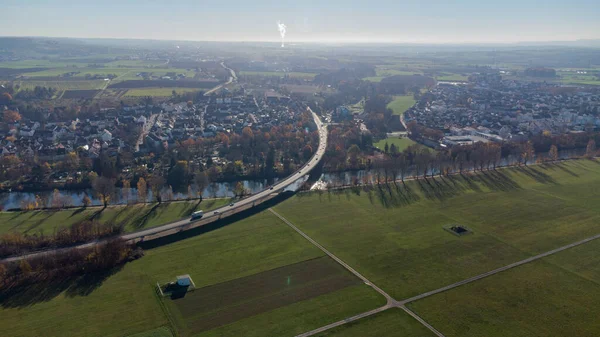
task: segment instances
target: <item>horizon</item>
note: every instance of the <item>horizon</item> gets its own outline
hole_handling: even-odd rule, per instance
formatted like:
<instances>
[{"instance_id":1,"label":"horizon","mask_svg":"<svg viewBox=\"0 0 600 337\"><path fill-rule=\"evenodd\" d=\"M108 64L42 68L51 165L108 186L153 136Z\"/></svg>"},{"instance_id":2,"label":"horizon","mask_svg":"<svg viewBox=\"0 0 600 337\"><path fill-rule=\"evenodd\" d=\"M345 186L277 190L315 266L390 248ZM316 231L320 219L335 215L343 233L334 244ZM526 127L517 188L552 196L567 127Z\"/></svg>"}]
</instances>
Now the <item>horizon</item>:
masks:
<instances>
[{"instance_id":1,"label":"horizon","mask_svg":"<svg viewBox=\"0 0 600 337\"><path fill-rule=\"evenodd\" d=\"M126 3L111 0L101 3L72 3L62 0L49 4L36 0L24 4L14 0L7 0L3 18L0 22L0 30L4 36L19 37L52 37L160 40L177 41L270 42L280 42L277 22L282 21L287 27L286 43L405 43L428 44L530 43L600 39L600 23L595 19L600 10L600 3L588 0L577 0L568 4L557 0L547 1L542 9L534 0L510 0L499 3L481 3L470 0L455 4L438 1L423 7L418 1L409 0L402 3L384 2L378 6L369 6L358 2L335 0L325 3L307 1L300 4L288 0L273 4L264 0L256 0L251 3L233 0L225 4L201 4L188 0L171 3L133 1Z\"/></svg>"}]
</instances>

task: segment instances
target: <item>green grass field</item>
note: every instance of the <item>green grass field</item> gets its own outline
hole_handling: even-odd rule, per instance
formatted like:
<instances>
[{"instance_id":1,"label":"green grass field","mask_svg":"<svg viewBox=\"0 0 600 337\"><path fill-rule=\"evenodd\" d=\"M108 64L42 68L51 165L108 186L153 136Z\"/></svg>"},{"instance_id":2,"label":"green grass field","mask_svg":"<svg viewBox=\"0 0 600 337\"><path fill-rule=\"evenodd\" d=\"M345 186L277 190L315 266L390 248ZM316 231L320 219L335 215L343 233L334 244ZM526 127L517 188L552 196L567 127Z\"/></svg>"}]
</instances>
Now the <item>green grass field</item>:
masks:
<instances>
[{"instance_id":1,"label":"green grass field","mask_svg":"<svg viewBox=\"0 0 600 337\"><path fill-rule=\"evenodd\" d=\"M448 75L438 76L437 75L436 80L441 81L459 81L464 82L468 81L468 76L463 75L459 74L450 74Z\"/></svg>"},{"instance_id":2,"label":"green grass field","mask_svg":"<svg viewBox=\"0 0 600 337\"><path fill-rule=\"evenodd\" d=\"M172 95L173 89L179 94L190 92L198 92L200 89L188 88L141 88L139 89L129 89L124 96L137 97L153 96L156 97L168 97Z\"/></svg>"},{"instance_id":3,"label":"green grass field","mask_svg":"<svg viewBox=\"0 0 600 337\"><path fill-rule=\"evenodd\" d=\"M332 329L315 336L320 337L362 337L366 336L373 337L434 337L433 333L403 311L399 309L394 308L360 320Z\"/></svg>"},{"instance_id":4,"label":"green grass field","mask_svg":"<svg viewBox=\"0 0 600 337\"><path fill-rule=\"evenodd\" d=\"M286 75L294 78L298 78L310 80L314 79L317 74L313 73L297 72L286 72L264 71L240 71L240 76L277 76L282 77Z\"/></svg>"},{"instance_id":5,"label":"green grass field","mask_svg":"<svg viewBox=\"0 0 600 337\"><path fill-rule=\"evenodd\" d=\"M600 207L600 162L585 160L575 160L562 163L502 169L469 175L414 181L396 185L382 185L371 190L299 194L274 207L277 211L330 251L398 300L421 294L599 233ZM150 333L173 322L183 335L188 335L185 311L173 307L172 301L165 299L166 316L153 289L155 282L164 283L181 274L190 274L198 288L219 286L256 275L270 275L275 269L325 256L321 252L267 211L198 236L146 251L145 256L89 287L73 282L53 287L41 285L9 296L0 302L0 323L15 336L43 335L48 336L126 336L138 333ZM600 325L595 318L600 314L600 305L594 300L600 296L599 241L595 241L546 258L410 304L411 308L446 336L598 336ZM292 336L383 305L384 299L364 284L358 284L241 319L229 324L202 332L200 336ZM401 311L394 309L327 332L321 336L429 336L424 328ZM442 229L449 224L463 224L474 234L458 237ZM14 223L10 218L0 218L0 223Z\"/></svg>"},{"instance_id":6,"label":"green grass field","mask_svg":"<svg viewBox=\"0 0 600 337\"><path fill-rule=\"evenodd\" d=\"M366 77L362 79L366 81L376 82L380 82L384 78L396 75L404 75L423 74L419 69L411 70L400 70L396 69L392 66L384 65L386 66L376 66L376 76ZM406 69L403 66L402 69Z\"/></svg>"},{"instance_id":7,"label":"green grass field","mask_svg":"<svg viewBox=\"0 0 600 337\"><path fill-rule=\"evenodd\" d=\"M600 242L594 241L548 257L436 295L418 301L410 305L417 313L447 336L513 336L517 337L542 336L597 336L600 329L600 324L596 318L600 313L600 304L596 300L600 295L600 259L597 253L600 248Z\"/></svg>"},{"instance_id":8,"label":"green grass field","mask_svg":"<svg viewBox=\"0 0 600 337\"><path fill-rule=\"evenodd\" d=\"M396 115L400 115L404 114L404 112L413 106L416 102L413 97L412 95L406 95L404 96L395 96L393 101L388 104L386 108L392 109L393 113Z\"/></svg>"},{"instance_id":9,"label":"green grass field","mask_svg":"<svg viewBox=\"0 0 600 337\"><path fill-rule=\"evenodd\" d=\"M600 218L600 209L593 206L600 198L600 164L590 161L573 161L563 164L514 169L503 169L473 176L468 179L455 176L450 178L406 183L407 187L397 186L383 187L370 193L361 192L360 197L348 190L340 194L327 194L299 195L276 207L277 211L294 223L309 235L397 299L403 299L459 281L600 232L596 224ZM475 234L459 237L447 233L442 227L451 224L462 224L473 230Z\"/></svg>"},{"instance_id":10,"label":"green grass field","mask_svg":"<svg viewBox=\"0 0 600 337\"><path fill-rule=\"evenodd\" d=\"M69 226L74 223L92 218L104 223L112 223L117 224L126 223L124 230L128 232L160 225L189 216L194 211L200 209L207 211L226 205L230 199L205 199L199 206L197 201L187 202L177 202L157 204L143 204L123 206L110 206L104 210L100 207L79 208L61 211L38 211L16 212L0 212L0 233L5 233L11 231L18 231L29 234L43 232L47 234L53 233L56 228L63 226Z\"/></svg>"},{"instance_id":11,"label":"green grass field","mask_svg":"<svg viewBox=\"0 0 600 337\"><path fill-rule=\"evenodd\" d=\"M155 282L164 283L173 280L176 275L190 274L198 288L215 285L325 255L269 212L265 211L246 219L210 232L161 247L148 250L143 258L128 264L112 275L96 281L92 287L71 281L52 286L42 284L19 292L13 292L1 302L0 321L5 331L10 331L12 336L126 336L142 332L152 337L153 330L168 325L170 321L161 308L159 299L155 292ZM207 332L203 336L289 336L316 328L322 325L384 304L385 300L365 284L359 284L247 318ZM177 312L173 312L174 320L178 321Z\"/></svg>"},{"instance_id":12,"label":"green grass field","mask_svg":"<svg viewBox=\"0 0 600 337\"><path fill-rule=\"evenodd\" d=\"M397 147L399 152L403 151L404 150L410 146L418 143L408 138L389 137L384 139L383 139L373 144L374 146L383 151L384 151L385 147L386 142L390 148L393 143L396 147Z\"/></svg>"}]
</instances>

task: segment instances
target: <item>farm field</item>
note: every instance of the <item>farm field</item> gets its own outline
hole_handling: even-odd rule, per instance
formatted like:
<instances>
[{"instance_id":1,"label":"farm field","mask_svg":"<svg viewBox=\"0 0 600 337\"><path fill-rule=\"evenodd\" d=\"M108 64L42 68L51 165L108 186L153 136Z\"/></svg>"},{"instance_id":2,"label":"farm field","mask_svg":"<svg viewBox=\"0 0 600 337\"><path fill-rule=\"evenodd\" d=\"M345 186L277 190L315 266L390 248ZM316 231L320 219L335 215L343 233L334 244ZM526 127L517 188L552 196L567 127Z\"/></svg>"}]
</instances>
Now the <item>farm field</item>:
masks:
<instances>
[{"instance_id":1,"label":"farm field","mask_svg":"<svg viewBox=\"0 0 600 337\"><path fill-rule=\"evenodd\" d=\"M156 282L167 282L182 274L190 274L198 288L221 285L225 282L241 279L287 266L321 257L325 255L269 212L265 211L222 228L164 246L147 250L143 258L125 265L111 275L100 276L91 284L76 280L64 280L58 285L39 284L39 286L1 294L0 322L6 331L11 331L15 337L40 335L52 336L126 336L138 333L150 334L155 329L169 325L170 320L164 313L155 290ZM318 327L322 324L380 306L386 301L365 284L358 284L323 295L268 311L207 332L208 335L229 336L240 336L240 331L249 331L245 336L281 336L273 329L293 335L293 329L299 329L298 333ZM270 282L287 282L287 278L278 278ZM304 282L305 289L313 289L312 283ZM90 312L94 313L95 319L89 319ZM334 269L332 276L341 275Z\"/></svg>"},{"instance_id":2,"label":"farm field","mask_svg":"<svg viewBox=\"0 0 600 337\"><path fill-rule=\"evenodd\" d=\"M376 147L380 150L384 151L385 147L386 142L390 148L393 143L395 145L399 152L400 152L412 145L419 144L409 138L388 137L388 138L383 139L373 144Z\"/></svg>"},{"instance_id":3,"label":"farm field","mask_svg":"<svg viewBox=\"0 0 600 337\"><path fill-rule=\"evenodd\" d=\"M173 315L181 326L180 331L187 331L186 335L191 335L230 324L239 320L333 292L355 285L360 285L361 281L327 256L323 256L237 279L198 289L189 293L184 297L167 301Z\"/></svg>"},{"instance_id":4,"label":"farm field","mask_svg":"<svg viewBox=\"0 0 600 337\"><path fill-rule=\"evenodd\" d=\"M68 79L70 80L27 80L15 81L15 84L18 84L20 86L20 90L27 89L33 90L36 86L42 86L55 88L59 90L95 90L102 89L106 85L106 81L102 80L86 80L82 79L78 80Z\"/></svg>"},{"instance_id":5,"label":"farm field","mask_svg":"<svg viewBox=\"0 0 600 337\"><path fill-rule=\"evenodd\" d=\"M597 336L600 330L600 324L596 318L600 313L600 305L596 300L600 294L600 270L597 252L600 247L599 241L593 241L545 258L418 301L410 305L419 315L448 336L513 336L517 337L534 336Z\"/></svg>"},{"instance_id":6,"label":"farm field","mask_svg":"<svg viewBox=\"0 0 600 337\"><path fill-rule=\"evenodd\" d=\"M220 199L204 199L199 206L197 201L185 202L186 201L157 204L141 204L126 206L109 206L104 210L100 207L76 208L59 211L44 211L0 212L0 233L15 231L30 234L42 232L47 234L53 233L55 229L72 225L77 222L92 218L103 223L125 223L124 232L130 232L145 228L149 228L190 216L193 211L200 209L207 211L226 205L230 200L226 198Z\"/></svg>"},{"instance_id":7,"label":"farm field","mask_svg":"<svg viewBox=\"0 0 600 337\"><path fill-rule=\"evenodd\" d=\"M327 331L317 335L317 337L362 337L366 336L373 337L432 337L435 335L413 318L403 311L397 308L393 308L377 314Z\"/></svg>"},{"instance_id":8,"label":"farm field","mask_svg":"<svg viewBox=\"0 0 600 337\"><path fill-rule=\"evenodd\" d=\"M137 97L153 96L158 97L166 97L171 96L173 91L175 91L179 94L190 92L196 92L200 89L188 88L179 88L175 87L173 88L153 88L133 89L129 89L124 96Z\"/></svg>"},{"instance_id":9,"label":"farm field","mask_svg":"<svg viewBox=\"0 0 600 337\"><path fill-rule=\"evenodd\" d=\"M404 112L413 106L416 102L413 96L411 95L406 95L404 96L395 96L393 101L388 104L386 108L392 109L393 113L396 115L400 115L404 114Z\"/></svg>"},{"instance_id":10,"label":"farm field","mask_svg":"<svg viewBox=\"0 0 600 337\"><path fill-rule=\"evenodd\" d=\"M298 195L275 207L278 212L396 299L400 300L468 278L531 256L599 233L600 210L593 206L600 198L600 166L597 162L577 160L550 165L505 169L463 177L457 176L407 182L406 186L383 185L370 192L361 192L357 195L349 190L340 193ZM461 224L472 230L475 234L458 237L446 232L442 226Z\"/></svg>"},{"instance_id":11,"label":"farm field","mask_svg":"<svg viewBox=\"0 0 600 337\"><path fill-rule=\"evenodd\" d=\"M278 76L282 77L287 75L294 78L299 78L311 80L318 74L313 73L295 72L286 72L264 71L240 71L239 76Z\"/></svg>"},{"instance_id":12,"label":"farm field","mask_svg":"<svg viewBox=\"0 0 600 337\"><path fill-rule=\"evenodd\" d=\"M66 90L61 97L61 98L66 99L74 99L81 98L86 99L84 98L90 99L95 97L100 91L101 90Z\"/></svg>"}]
</instances>

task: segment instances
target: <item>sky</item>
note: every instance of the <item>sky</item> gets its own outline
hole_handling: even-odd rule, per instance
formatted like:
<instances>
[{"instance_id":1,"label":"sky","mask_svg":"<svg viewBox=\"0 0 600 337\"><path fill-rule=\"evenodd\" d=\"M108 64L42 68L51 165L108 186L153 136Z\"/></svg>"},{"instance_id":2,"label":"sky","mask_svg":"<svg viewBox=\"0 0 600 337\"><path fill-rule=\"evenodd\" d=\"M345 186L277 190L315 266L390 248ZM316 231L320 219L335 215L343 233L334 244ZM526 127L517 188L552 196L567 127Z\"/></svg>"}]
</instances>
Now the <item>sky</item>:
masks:
<instances>
[{"instance_id":1,"label":"sky","mask_svg":"<svg viewBox=\"0 0 600 337\"><path fill-rule=\"evenodd\" d=\"M280 41L277 20L287 25L286 42L378 42L417 43L506 43L536 41L565 41L581 39L600 39L600 0L461 0L380 0L376 1L330 0L211 0L173 0L169 1L139 0L49 0L2 0L3 9L0 13L0 36L40 36L94 38L122 38L205 41Z\"/></svg>"}]
</instances>

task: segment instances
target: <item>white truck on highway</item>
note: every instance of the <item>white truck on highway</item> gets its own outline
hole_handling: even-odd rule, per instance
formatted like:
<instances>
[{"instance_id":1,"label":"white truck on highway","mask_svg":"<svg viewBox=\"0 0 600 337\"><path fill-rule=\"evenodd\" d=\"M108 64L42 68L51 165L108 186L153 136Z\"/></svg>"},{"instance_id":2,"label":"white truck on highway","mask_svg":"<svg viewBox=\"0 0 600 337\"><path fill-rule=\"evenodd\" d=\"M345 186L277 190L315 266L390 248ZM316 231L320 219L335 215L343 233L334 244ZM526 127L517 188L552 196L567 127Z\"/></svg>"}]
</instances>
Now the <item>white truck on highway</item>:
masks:
<instances>
[{"instance_id":1,"label":"white truck on highway","mask_svg":"<svg viewBox=\"0 0 600 337\"><path fill-rule=\"evenodd\" d=\"M194 221L199 219L202 218L204 214L202 210L198 210L200 211L193 212L191 215L190 221Z\"/></svg>"}]
</instances>

